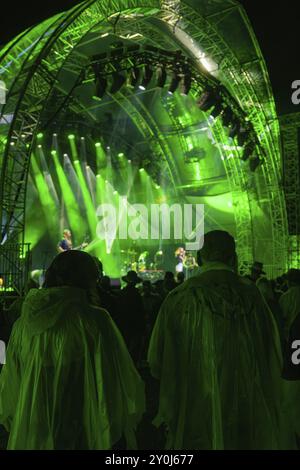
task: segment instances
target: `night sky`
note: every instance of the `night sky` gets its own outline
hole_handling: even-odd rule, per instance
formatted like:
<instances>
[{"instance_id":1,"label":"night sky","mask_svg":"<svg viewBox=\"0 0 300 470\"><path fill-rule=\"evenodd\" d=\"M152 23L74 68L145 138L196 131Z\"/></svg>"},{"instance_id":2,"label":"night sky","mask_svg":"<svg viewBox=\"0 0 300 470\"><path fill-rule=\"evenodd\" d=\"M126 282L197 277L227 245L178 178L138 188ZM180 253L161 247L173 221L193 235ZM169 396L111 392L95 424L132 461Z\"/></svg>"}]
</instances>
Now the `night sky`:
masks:
<instances>
[{"instance_id":1,"label":"night sky","mask_svg":"<svg viewBox=\"0 0 300 470\"><path fill-rule=\"evenodd\" d=\"M284 2L264 0L241 0L250 19L264 55L269 71L279 113L300 111L300 106L291 105L291 83L295 80L300 79L300 42L299 38L300 28L300 0L288 0ZM5 9L1 13L0 44L4 44L26 28L43 20L61 11L67 10L80 2L75 0L52 0L47 5L38 2L28 1L20 3L14 2L5 2Z\"/></svg>"}]
</instances>

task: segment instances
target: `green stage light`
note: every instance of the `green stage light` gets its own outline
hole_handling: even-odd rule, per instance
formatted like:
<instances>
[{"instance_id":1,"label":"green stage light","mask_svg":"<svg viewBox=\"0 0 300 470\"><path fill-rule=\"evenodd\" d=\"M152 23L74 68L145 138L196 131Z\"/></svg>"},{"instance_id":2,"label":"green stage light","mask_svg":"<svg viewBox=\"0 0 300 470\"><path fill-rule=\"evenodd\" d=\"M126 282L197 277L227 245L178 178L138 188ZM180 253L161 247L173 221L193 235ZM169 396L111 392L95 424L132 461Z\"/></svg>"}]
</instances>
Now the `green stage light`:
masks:
<instances>
[{"instance_id":1,"label":"green stage light","mask_svg":"<svg viewBox=\"0 0 300 470\"><path fill-rule=\"evenodd\" d=\"M75 136L73 134L69 134L71 135L68 135L68 139L73 140L75 139Z\"/></svg>"},{"instance_id":2,"label":"green stage light","mask_svg":"<svg viewBox=\"0 0 300 470\"><path fill-rule=\"evenodd\" d=\"M101 143L100 142L96 142L98 143L95 143L95 147L101 147Z\"/></svg>"},{"instance_id":3,"label":"green stage light","mask_svg":"<svg viewBox=\"0 0 300 470\"><path fill-rule=\"evenodd\" d=\"M66 175L64 169L59 160L57 153L54 154L54 159L56 174L58 178L59 185L64 196L65 206L69 224L72 228L72 231L79 240L83 239L85 230L84 228L85 226L80 214L78 210L78 203L75 196L74 192Z\"/></svg>"},{"instance_id":4,"label":"green stage light","mask_svg":"<svg viewBox=\"0 0 300 470\"><path fill-rule=\"evenodd\" d=\"M47 182L44 175L39 166L36 158L34 154L32 154L31 159L33 177L37 190L39 197L40 202L43 210L48 231L50 234L52 239L56 236L56 232L57 210L55 202L52 196Z\"/></svg>"},{"instance_id":5,"label":"green stage light","mask_svg":"<svg viewBox=\"0 0 300 470\"><path fill-rule=\"evenodd\" d=\"M102 175L98 174L97 173L96 178L100 178L101 176Z\"/></svg>"},{"instance_id":6,"label":"green stage light","mask_svg":"<svg viewBox=\"0 0 300 470\"><path fill-rule=\"evenodd\" d=\"M43 133L38 133L37 136L38 139L42 139L43 137Z\"/></svg>"},{"instance_id":7,"label":"green stage light","mask_svg":"<svg viewBox=\"0 0 300 470\"><path fill-rule=\"evenodd\" d=\"M96 233L96 229L97 221L91 194L88 183L82 170L79 160L75 160L74 163L76 168L75 169L80 187L82 194L86 212L87 219L90 231L90 233L94 235Z\"/></svg>"}]
</instances>

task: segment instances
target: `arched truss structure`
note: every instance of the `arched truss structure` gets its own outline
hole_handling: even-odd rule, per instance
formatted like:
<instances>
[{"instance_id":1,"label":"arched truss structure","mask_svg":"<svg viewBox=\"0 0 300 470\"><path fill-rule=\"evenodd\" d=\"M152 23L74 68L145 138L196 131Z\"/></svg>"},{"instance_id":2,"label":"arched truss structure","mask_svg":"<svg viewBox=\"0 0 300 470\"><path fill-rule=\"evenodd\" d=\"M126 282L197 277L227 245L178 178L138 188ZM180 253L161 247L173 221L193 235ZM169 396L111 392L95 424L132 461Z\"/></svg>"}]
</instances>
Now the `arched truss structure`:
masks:
<instances>
[{"instance_id":1,"label":"arched truss structure","mask_svg":"<svg viewBox=\"0 0 300 470\"><path fill-rule=\"evenodd\" d=\"M281 185L281 167L279 125L264 60L244 10L235 0L206 0L202 2L195 0L172 1L144 0L87 0L65 13L60 14L26 31L0 51L1 62L0 79L5 82L7 89L6 104L1 107L0 145L1 165L0 191L1 205L1 243L23 241L24 229L27 178L31 152L34 147L37 133L50 118L67 108L78 114L86 113L92 121L93 116L73 93L82 77L90 59L81 54L80 45L96 35L100 41L108 34L130 41L170 50L179 49L192 60L199 72L199 79L191 91L196 97L203 87L202 77L220 82L237 103L254 128L259 144L255 150L264 163L255 173L249 172L248 166L241 163L238 147L231 154L231 158L225 158L224 163L233 199L239 257L241 262L250 263L255 258L263 256L262 247L268 246L267 267L270 275L278 274L287 267L287 221L284 197ZM176 181L176 169L172 161L172 153L164 136L159 130L155 122L137 97L130 103L122 92L111 97L125 109L131 119L139 126L153 153L163 160ZM227 144L228 138L219 119L213 123L207 120L216 144ZM173 112L172 105L166 101L165 107L177 131L183 150L186 145L182 131L182 124ZM268 221L261 238L259 228L256 224L254 210L258 205ZM68 83L62 86L60 76L66 70L70 72Z\"/></svg>"},{"instance_id":2,"label":"arched truss structure","mask_svg":"<svg viewBox=\"0 0 300 470\"><path fill-rule=\"evenodd\" d=\"M288 251L289 255L288 264L290 268L298 268L300 263L300 174L299 151L300 121L300 112L281 116L280 121L283 156L283 179L287 212L289 236L289 246Z\"/></svg>"}]
</instances>

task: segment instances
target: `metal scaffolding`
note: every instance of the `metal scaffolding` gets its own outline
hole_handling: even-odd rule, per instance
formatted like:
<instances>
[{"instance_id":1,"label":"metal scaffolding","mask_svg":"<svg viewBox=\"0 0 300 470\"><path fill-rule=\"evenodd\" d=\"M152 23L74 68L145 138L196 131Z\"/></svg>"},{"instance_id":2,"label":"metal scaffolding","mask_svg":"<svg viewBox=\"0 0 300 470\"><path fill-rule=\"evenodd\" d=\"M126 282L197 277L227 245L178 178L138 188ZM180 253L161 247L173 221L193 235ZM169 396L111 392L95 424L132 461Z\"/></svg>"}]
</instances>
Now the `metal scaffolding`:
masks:
<instances>
[{"instance_id":1,"label":"metal scaffolding","mask_svg":"<svg viewBox=\"0 0 300 470\"><path fill-rule=\"evenodd\" d=\"M93 115L83 107L78 98L72 98L72 87L76 88L78 77L87 65L78 48L91 31L101 30L112 34L125 36L131 33L139 33L142 37L141 42L174 49L177 40L172 37L178 28L191 38L218 65L217 78L228 90L254 126L260 145L257 151L264 160L258 179L261 193L271 218L270 240L272 247L271 276L284 271L287 265L287 224L286 209L281 180L281 164L279 140L279 127L270 85L263 58L244 10L237 2L226 0L218 2L181 1L161 2L157 0L90 0L79 4L68 12L59 14L21 35L0 51L1 71L5 74L8 91L6 104L1 109L0 147L1 155L0 194L1 242L4 247L11 243L24 242L24 231L27 181L31 154L34 147L37 134L46 122L62 110L71 109L76 113L86 112L92 120ZM249 174L236 163L237 159L232 159L226 166L235 201L235 212L239 245L245 261L252 260L253 224L248 192L257 191L249 183ZM176 179L176 169L172 164L172 156L165 139L159 134L156 124L137 99L135 105L125 102L129 117L139 126L154 152L166 161L171 175ZM230 34L237 23L245 39L245 48L242 55L238 55L239 44L235 46ZM60 87L59 81L60 75L65 68L76 73L67 90ZM217 125L214 133L222 139L226 138ZM199 69L204 70L201 60L197 58ZM116 99L121 103L122 99L121 93ZM289 201L293 199L286 198L289 212Z\"/></svg>"},{"instance_id":2,"label":"metal scaffolding","mask_svg":"<svg viewBox=\"0 0 300 470\"><path fill-rule=\"evenodd\" d=\"M300 112L292 114L281 116L280 120L282 141L283 157L283 181L287 212L289 235L289 258L288 262L290 268L300 268L300 159L299 150L300 128Z\"/></svg>"}]
</instances>

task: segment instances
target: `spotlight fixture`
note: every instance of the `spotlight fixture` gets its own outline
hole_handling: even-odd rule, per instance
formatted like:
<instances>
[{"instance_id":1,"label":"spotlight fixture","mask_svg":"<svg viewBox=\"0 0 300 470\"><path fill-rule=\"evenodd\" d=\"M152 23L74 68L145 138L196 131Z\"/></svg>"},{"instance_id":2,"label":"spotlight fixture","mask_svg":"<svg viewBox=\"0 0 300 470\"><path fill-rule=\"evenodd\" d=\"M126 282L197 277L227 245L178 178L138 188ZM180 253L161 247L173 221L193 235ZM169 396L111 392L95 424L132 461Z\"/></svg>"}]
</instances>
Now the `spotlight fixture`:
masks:
<instances>
[{"instance_id":1,"label":"spotlight fixture","mask_svg":"<svg viewBox=\"0 0 300 470\"><path fill-rule=\"evenodd\" d=\"M124 75L117 71L115 71L112 75L113 80L112 83L110 91L111 94L114 94L118 92L122 87L126 81L126 77Z\"/></svg>"},{"instance_id":2,"label":"spotlight fixture","mask_svg":"<svg viewBox=\"0 0 300 470\"><path fill-rule=\"evenodd\" d=\"M199 99L198 98L197 104L200 109L205 112L207 111L215 105L216 105L219 100L220 102L220 98L213 89L206 89L202 94Z\"/></svg>"},{"instance_id":3,"label":"spotlight fixture","mask_svg":"<svg viewBox=\"0 0 300 470\"><path fill-rule=\"evenodd\" d=\"M245 145L242 158L243 162L244 161L248 160L253 154L255 150L255 142L251 141L250 141Z\"/></svg>"},{"instance_id":4,"label":"spotlight fixture","mask_svg":"<svg viewBox=\"0 0 300 470\"><path fill-rule=\"evenodd\" d=\"M144 76L142 81L141 84L140 88L144 90L145 90L151 81L153 76L153 70L150 65L147 64L145 67L144 72Z\"/></svg>"},{"instance_id":5,"label":"spotlight fixture","mask_svg":"<svg viewBox=\"0 0 300 470\"><path fill-rule=\"evenodd\" d=\"M216 103L216 104L213 109L210 113L210 114L213 118L217 118L221 113L223 109L223 106L221 102L220 102Z\"/></svg>"},{"instance_id":6,"label":"spotlight fixture","mask_svg":"<svg viewBox=\"0 0 300 470\"><path fill-rule=\"evenodd\" d=\"M163 67L161 67L157 69L157 82L156 86L160 88L163 88L165 85L167 78L167 73L165 68Z\"/></svg>"},{"instance_id":7,"label":"spotlight fixture","mask_svg":"<svg viewBox=\"0 0 300 470\"><path fill-rule=\"evenodd\" d=\"M255 172L255 171L263 162L263 160L259 160L261 159L257 156L256 157L250 158L249 163L249 167L251 171L251 172Z\"/></svg>"},{"instance_id":8,"label":"spotlight fixture","mask_svg":"<svg viewBox=\"0 0 300 470\"><path fill-rule=\"evenodd\" d=\"M106 91L107 85L107 79L103 76L98 76L95 81L96 89L95 95L96 97L101 99L104 95Z\"/></svg>"},{"instance_id":9,"label":"spotlight fixture","mask_svg":"<svg viewBox=\"0 0 300 470\"><path fill-rule=\"evenodd\" d=\"M136 67L131 70L131 71L128 82L128 85L133 87L134 88L136 87L139 81L140 77L140 69Z\"/></svg>"},{"instance_id":10,"label":"spotlight fixture","mask_svg":"<svg viewBox=\"0 0 300 470\"><path fill-rule=\"evenodd\" d=\"M228 127L234 118L234 114L232 110L228 105L224 110L224 111L222 115L222 119L223 125L224 127Z\"/></svg>"},{"instance_id":11,"label":"spotlight fixture","mask_svg":"<svg viewBox=\"0 0 300 470\"><path fill-rule=\"evenodd\" d=\"M173 94L175 92L179 85L181 80L181 78L178 74L174 73L173 78L172 78L170 86L168 91Z\"/></svg>"},{"instance_id":12,"label":"spotlight fixture","mask_svg":"<svg viewBox=\"0 0 300 470\"><path fill-rule=\"evenodd\" d=\"M192 78L191 74L186 74L184 77L183 81L182 90L182 94L187 96L191 88L192 84Z\"/></svg>"},{"instance_id":13,"label":"spotlight fixture","mask_svg":"<svg viewBox=\"0 0 300 470\"><path fill-rule=\"evenodd\" d=\"M240 128L240 124L238 119L236 118L234 118L231 123L230 129L229 132L229 136L230 138L234 138L237 134Z\"/></svg>"},{"instance_id":14,"label":"spotlight fixture","mask_svg":"<svg viewBox=\"0 0 300 470\"><path fill-rule=\"evenodd\" d=\"M249 139L249 129L246 128L242 126L241 125L237 133L237 137L238 145L242 147Z\"/></svg>"}]
</instances>

